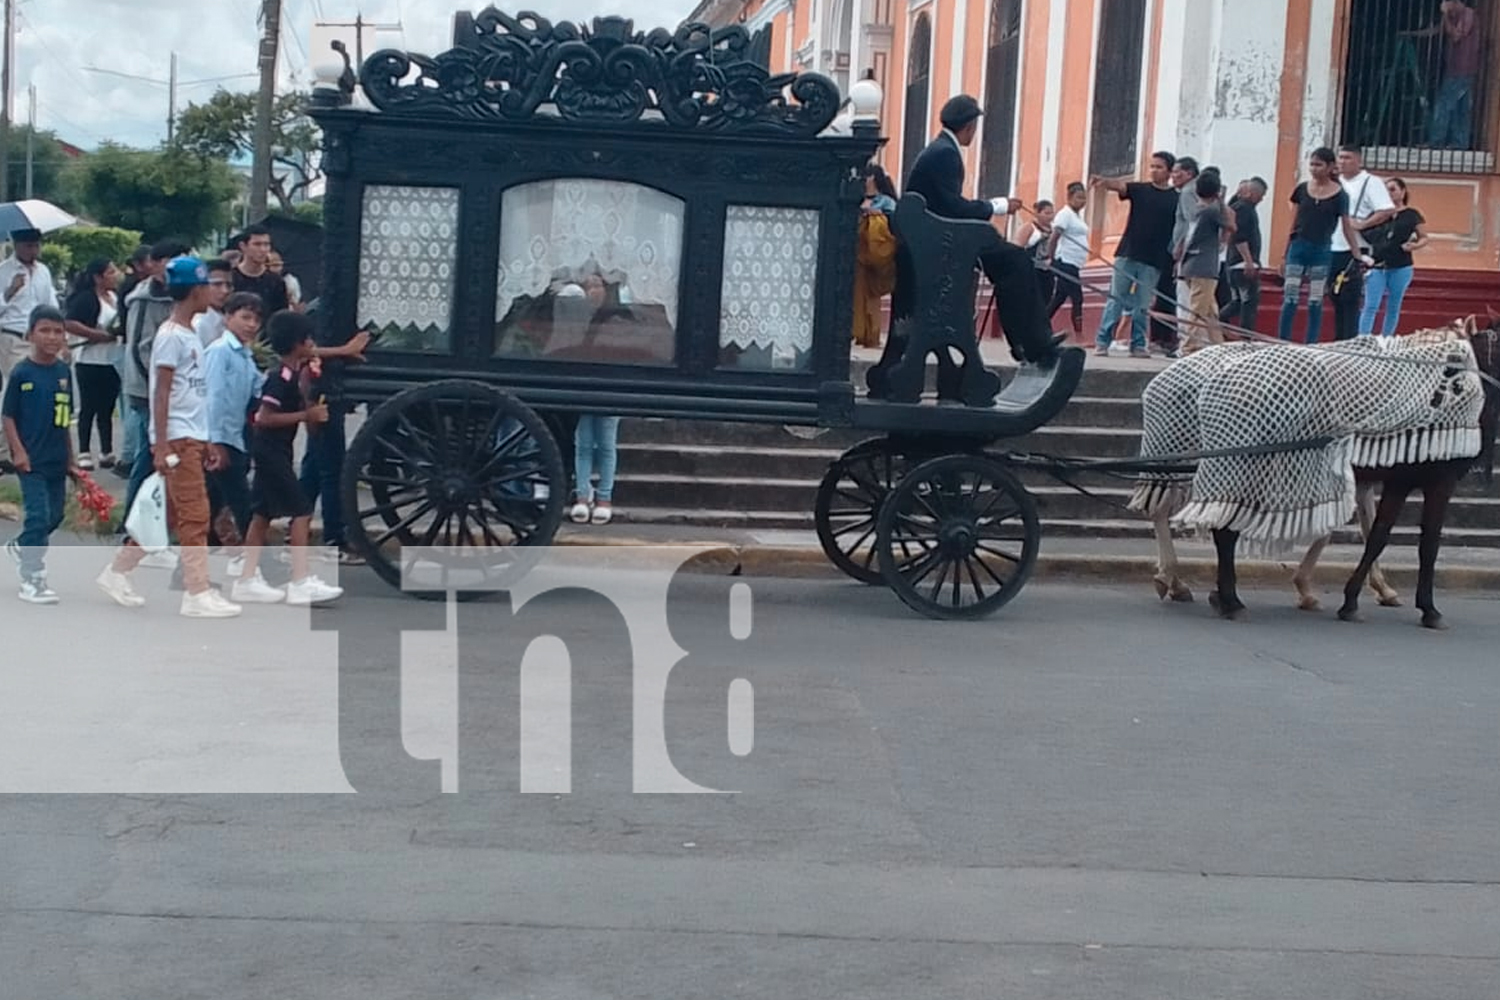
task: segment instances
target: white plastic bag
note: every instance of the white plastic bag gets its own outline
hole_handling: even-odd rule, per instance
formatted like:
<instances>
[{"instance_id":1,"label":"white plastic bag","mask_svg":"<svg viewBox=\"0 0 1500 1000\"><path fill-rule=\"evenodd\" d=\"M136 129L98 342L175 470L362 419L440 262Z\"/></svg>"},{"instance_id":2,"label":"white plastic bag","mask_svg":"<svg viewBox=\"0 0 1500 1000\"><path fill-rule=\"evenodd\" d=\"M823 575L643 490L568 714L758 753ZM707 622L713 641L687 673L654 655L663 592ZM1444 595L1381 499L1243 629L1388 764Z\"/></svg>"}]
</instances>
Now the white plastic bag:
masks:
<instances>
[{"instance_id":1,"label":"white plastic bag","mask_svg":"<svg viewBox=\"0 0 1500 1000\"><path fill-rule=\"evenodd\" d=\"M166 550L171 546L167 517L166 488L164 478L158 473L153 473L144 481L125 522L126 531L137 544L150 555Z\"/></svg>"}]
</instances>

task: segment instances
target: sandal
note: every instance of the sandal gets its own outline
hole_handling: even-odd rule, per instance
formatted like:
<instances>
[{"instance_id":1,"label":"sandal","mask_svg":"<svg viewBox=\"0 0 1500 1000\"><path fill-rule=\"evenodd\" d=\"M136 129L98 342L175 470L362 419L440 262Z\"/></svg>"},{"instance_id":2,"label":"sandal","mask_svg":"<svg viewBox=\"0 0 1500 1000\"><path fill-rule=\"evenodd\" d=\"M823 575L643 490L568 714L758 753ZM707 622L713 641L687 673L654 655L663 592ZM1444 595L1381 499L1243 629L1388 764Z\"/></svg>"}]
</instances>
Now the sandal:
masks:
<instances>
[{"instance_id":1,"label":"sandal","mask_svg":"<svg viewBox=\"0 0 1500 1000\"><path fill-rule=\"evenodd\" d=\"M610 524L613 517L612 506L606 503L602 503L595 506L592 516L592 525L601 526Z\"/></svg>"},{"instance_id":2,"label":"sandal","mask_svg":"<svg viewBox=\"0 0 1500 1000\"><path fill-rule=\"evenodd\" d=\"M589 522L590 518L590 510L588 505L582 501L578 501L571 509L570 514L570 518L574 523L581 524L585 524Z\"/></svg>"}]
</instances>

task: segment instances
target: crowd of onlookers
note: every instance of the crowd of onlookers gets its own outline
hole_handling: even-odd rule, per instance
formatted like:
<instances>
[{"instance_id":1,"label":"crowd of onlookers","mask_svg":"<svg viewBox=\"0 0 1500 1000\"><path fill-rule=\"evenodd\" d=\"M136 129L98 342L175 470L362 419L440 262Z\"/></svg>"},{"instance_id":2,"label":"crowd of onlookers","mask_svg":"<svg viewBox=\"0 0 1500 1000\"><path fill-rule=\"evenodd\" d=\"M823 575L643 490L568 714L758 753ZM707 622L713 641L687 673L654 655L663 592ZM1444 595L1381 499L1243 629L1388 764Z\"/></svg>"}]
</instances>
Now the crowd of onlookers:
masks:
<instances>
[{"instance_id":1,"label":"crowd of onlookers","mask_svg":"<svg viewBox=\"0 0 1500 1000\"><path fill-rule=\"evenodd\" d=\"M129 575L145 562L180 574L184 617L219 618L239 615L244 603L322 604L342 595L311 572L310 525L316 504L324 507L324 532L317 558L357 563L345 548L337 491L344 446L342 407L328 405L321 361L360 356L370 338L361 333L339 348L318 348L297 282L285 274L264 227L251 227L223 257L204 262L181 243L167 242L139 250L121 269L108 259L88 262L62 298L38 256L41 234L30 230L11 234L16 253L0 266L5 276L0 322L4 428L0 472L16 472L22 487L23 529L7 547L20 568L22 600L38 604L58 603L44 573L48 538L63 523L67 480L103 467L128 480L124 509L130 512L153 473L160 477L168 528L182 555L167 548L148 554L128 535L97 583L117 603L134 608L144 603ZM272 521L290 519L290 583L273 588L260 570L259 555ZM230 554L228 597L209 583L208 554L213 545ZM301 473L294 466L294 440L305 425L307 436ZM123 419L124 447L115 454L114 414L118 406Z\"/></svg>"}]
</instances>

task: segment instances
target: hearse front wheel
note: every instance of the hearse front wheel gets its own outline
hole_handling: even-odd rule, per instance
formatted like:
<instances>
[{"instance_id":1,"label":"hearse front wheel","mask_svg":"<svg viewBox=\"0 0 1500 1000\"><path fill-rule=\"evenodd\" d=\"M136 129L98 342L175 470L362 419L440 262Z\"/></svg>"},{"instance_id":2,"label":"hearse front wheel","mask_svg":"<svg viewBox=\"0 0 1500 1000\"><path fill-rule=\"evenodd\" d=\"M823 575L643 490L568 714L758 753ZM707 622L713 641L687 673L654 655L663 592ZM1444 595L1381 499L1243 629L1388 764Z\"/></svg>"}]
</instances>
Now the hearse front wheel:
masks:
<instances>
[{"instance_id":1,"label":"hearse front wheel","mask_svg":"<svg viewBox=\"0 0 1500 1000\"><path fill-rule=\"evenodd\" d=\"M1034 498L1003 464L982 455L950 455L917 465L892 491L881 508L876 547L885 583L911 608L934 619L976 619L995 612L1019 594L1034 569L1040 551L1041 523Z\"/></svg>"},{"instance_id":2,"label":"hearse front wheel","mask_svg":"<svg viewBox=\"0 0 1500 1000\"><path fill-rule=\"evenodd\" d=\"M480 382L454 380L428 384L402 392L377 408L352 442L345 464L342 491L350 544L385 582L421 598L442 599L453 593L467 600L503 589L538 562L562 523L568 481L558 445L542 418L515 397Z\"/></svg>"}]
</instances>

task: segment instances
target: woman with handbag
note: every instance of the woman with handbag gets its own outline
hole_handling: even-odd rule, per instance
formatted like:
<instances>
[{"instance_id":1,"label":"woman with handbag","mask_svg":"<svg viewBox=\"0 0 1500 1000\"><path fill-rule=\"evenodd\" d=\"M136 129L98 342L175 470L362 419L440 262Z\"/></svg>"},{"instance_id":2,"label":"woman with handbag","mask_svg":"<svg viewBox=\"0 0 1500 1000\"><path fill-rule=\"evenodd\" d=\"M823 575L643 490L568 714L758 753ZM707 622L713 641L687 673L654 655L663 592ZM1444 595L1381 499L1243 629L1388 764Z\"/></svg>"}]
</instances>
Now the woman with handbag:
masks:
<instances>
[{"instance_id":1,"label":"woman with handbag","mask_svg":"<svg viewBox=\"0 0 1500 1000\"><path fill-rule=\"evenodd\" d=\"M896 191L888 175L877 165L871 165L866 181L866 196L862 208L855 280L855 311L852 336L857 347L879 348L881 339L881 309L883 298L894 290L897 241L890 227L890 219L896 209Z\"/></svg>"},{"instance_id":2,"label":"woman with handbag","mask_svg":"<svg viewBox=\"0 0 1500 1000\"><path fill-rule=\"evenodd\" d=\"M1385 299L1385 313L1381 334L1387 338L1396 335L1404 298L1414 276L1413 253L1427 246L1428 238L1423 229L1426 220L1416 209L1410 206L1407 185L1401 178L1390 178L1386 187L1398 212L1392 219L1366 234L1370 241L1375 265L1367 272L1365 294L1358 330L1360 336L1370 336L1374 331L1376 318Z\"/></svg>"}]
</instances>

